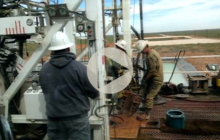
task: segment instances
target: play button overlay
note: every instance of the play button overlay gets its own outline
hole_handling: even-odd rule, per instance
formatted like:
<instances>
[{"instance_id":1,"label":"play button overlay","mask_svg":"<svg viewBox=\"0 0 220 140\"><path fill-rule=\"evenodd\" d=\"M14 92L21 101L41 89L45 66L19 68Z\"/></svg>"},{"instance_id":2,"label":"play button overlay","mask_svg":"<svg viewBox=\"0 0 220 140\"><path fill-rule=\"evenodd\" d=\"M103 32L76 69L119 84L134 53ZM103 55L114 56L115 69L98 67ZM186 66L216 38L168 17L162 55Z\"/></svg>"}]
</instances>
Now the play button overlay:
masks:
<instances>
[{"instance_id":1,"label":"play button overlay","mask_svg":"<svg viewBox=\"0 0 220 140\"><path fill-rule=\"evenodd\" d=\"M124 52L118 49L114 48L107 48L100 50L94 54L91 57L87 66L87 75L90 82L93 86L94 87L102 93L113 93L111 94L117 93L121 91L126 88L129 84L132 78L133 74L133 66L131 60L131 58ZM123 67L127 69L126 71L125 69L123 75L117 78L118 79L113 79L107 76L106 73L104 64L106 63L105 58L109 58L119 64ZM99 87L99 72L100 74L102 79L112 79L112 81L111 82L107 84L103 84L103 86L101 87ZM98 64L99 62L101 66L102 65L101 71L98 71Z\"/></svg>"}]
</instances>

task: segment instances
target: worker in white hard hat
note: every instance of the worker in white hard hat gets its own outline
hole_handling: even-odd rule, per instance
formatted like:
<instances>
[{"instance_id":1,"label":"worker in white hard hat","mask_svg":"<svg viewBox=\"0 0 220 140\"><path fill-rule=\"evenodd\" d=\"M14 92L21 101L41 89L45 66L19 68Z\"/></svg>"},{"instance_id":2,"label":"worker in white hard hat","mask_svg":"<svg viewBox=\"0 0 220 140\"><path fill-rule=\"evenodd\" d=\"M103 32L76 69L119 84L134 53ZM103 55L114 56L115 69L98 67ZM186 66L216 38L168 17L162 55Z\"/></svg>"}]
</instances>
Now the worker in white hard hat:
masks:
<instances>
[{"instance_id":1,"label":"worker in white hard hat","mask_svg":"<svg viewBox=\"0 0 220 140\"><path fill-rule=\"evenodd\" d=\"M107 58L106 65L106 69L107 75L108 77L112 77L113 79L114 80L121 76L124 72L127 69L125 68L116 62L112 60L109 58ZM115 43L115 48L120 50L124 52L126 55L127 53L127 42L124 40L120 40ZM117 103L116 108L119 110L121 110L121 98L123 97L122 92L118 92L120 93L114 94L114 98L116 105Z\"/></svg>"},{"instance_id":2,"label":"worker in white hard hat","mask_svg":"<svg viewBox=\"0 0 220 140\"><path fill-rule=\"evenodd\" d=\"M144 106L138 109L141 111L143 111L146 113L144 117L144 119L150 119L150 112L153 107L154 101L154 99L158 93L161 88L163 84L163 69L162 60L159 54L153 49L152 50L148 44L148 41L141 40L136 43L136 47L139 51L141 53L145 54L146 60L147 69L142 79L142 82L144 86Z\"/></svg>"},{"instance_id":3,"label":"worker in white hard hat","mask_svg":"<svg viewBox=\"0 0 220 140\"><path fill-rule=\"evenodd\" d=\"M107 76L111 76L114 78L112 79L117 79L121 74L123 72L122 67L121 65L115 62L108 58L107 59L107 67L106 65L107 72ZM120 50L127 54L127 44L125 40L120 40L115 43L115 48Z\"/></svg>"},{"instance_id":4,"label":"worker in white hard hat","mask_svg":"<svg viewBox=\"0 0 220 140\"><path fill-rule=\"evenodd\" d=\"M47 131L48 136L49 140L90 140L90 128L89 123L88 112L90 109L90 105L89 98L93 99L99 97L99 92L91 85L87 76L87 71L86 66L75 60L75 54L71 53L69 48L73 46L73 43L69 41L67 35L61 32L57 32L57 33L53 35L49 50L51 50L51 58L48 62L44 64L40 72L40 84L43 91L46 103L46 114L48 118Z\"/></svg>"},{"instance_id":5,"label":"worker in white hard hat","mask_svg":"<svg viewBox=\"0 0 220 140\"><path fill-rule=\"evenodd\" d=\"M119 49L123 51L127 54L127 42L124 40L120 40L115 43L115 48Z\"/></svg>"}]
</instances>

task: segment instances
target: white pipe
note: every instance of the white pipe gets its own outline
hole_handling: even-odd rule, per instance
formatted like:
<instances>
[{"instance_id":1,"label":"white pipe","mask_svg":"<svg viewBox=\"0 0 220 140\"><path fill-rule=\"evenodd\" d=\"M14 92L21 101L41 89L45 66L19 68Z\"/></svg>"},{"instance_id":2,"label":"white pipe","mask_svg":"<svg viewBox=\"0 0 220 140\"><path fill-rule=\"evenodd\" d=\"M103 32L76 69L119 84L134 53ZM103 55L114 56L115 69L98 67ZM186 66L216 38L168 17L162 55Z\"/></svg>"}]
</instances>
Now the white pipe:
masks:
<instances>
[{"instance_id":1,"label":"white pipe","mask_svg":"<svg viewBox=\"0 0 220 140\"><path fill-rule=\"evenodd\" d=\"M103 20L106 20L102 18L102 0L86 0L86 11L88 19L95 21L96 40L92 47L97 49L97 51L103 49L104 47L103 28ZM104 126L104 131L105 132L101 133L101 128L99 128L100 130L99 134L95 134L97 135L95 140L108 140L110 139L109 134L109 125L108 112L107 108L104 108L100 110L100 115L103 115L104 121L104 123L103 128ZM104 86L105 74L104 76L105 70L105 65L102 63L103 57L101 54L98 54L97 62L98 70L97 77L98 75L98 81L99 87L103 87ZM100 99L99 103L100 106L105 105L105 94L100 94ZM103 137L104 134L104 139Z\"/></svg>"},{"instance_id":2,"label":"white pipe","mask_svg":"<svg viewBox=\"0 0 220 140\"><path fill-rule=\"evenodd\" d=\"M217 73L220 71L174 71L174 73L184 74L191 73ZM172 71L164 71L166 72L162 72L165 73L172 73Z\"/></svg>"},{"instance_id":3,"label":"white pipe","mask_svg":"<svg viewBox=\"0 0 220 140\"><path fill-rule=\"evenodd\" d=\"M198 56L185 56L181 58L207 58L220 57L220 55L200 55ZM162 57L163 60L171 59L175 59L175 57Z\"/></svg>"},{"instance_id":4,"label":"white pipe","mask_svg":"<svg viewBox=\"0 0 220 140\"><path fill-rule=\"evenodd\" d=\"M130 57L131 58L132 58L132 54L131 43L131 31L130 26L131 28L130 19L130 0L123 0L122 3L123 1L123 6L122 4L123 9L122 14L123 12L123 31L124 39L127 43L127 50L128 54Z\"/></svg>"}]
</instances>

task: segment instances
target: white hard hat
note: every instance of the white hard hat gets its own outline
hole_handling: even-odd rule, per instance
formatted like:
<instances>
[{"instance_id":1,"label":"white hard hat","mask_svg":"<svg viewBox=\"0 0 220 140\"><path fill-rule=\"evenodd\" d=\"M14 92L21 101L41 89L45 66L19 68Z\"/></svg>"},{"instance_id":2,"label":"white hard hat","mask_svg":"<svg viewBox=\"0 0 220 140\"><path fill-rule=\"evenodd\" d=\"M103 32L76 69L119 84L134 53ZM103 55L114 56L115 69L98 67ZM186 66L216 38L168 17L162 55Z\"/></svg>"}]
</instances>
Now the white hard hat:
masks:
<instances>
[{"instance_id":1,"label":"white hard hat","mask_svg":"<svg viewBox=\"0 0 220 140\"><path fill-rule=\"evenodd\" d=\"M61 50L72 47L73 45L72 41L71 43L70 41L66 34L62 32L58 31L60 32L58 32L55 34L53 36L51 41L49 50L54 51Z\"/></svg>"},{"instance_id":2,"label":"white hard hat","mask_svg":"<svg viewBox=\"0 0 220 140\"><path fill-rule=\"evenodd\" d=\"M148 41L146 40L140 40L136 42L135 47L139 50L137 51L142 52L147 45L148 45Z\"/></svg>"},{"instance_id":3,"label":"white hard hat","mask_svg":"<svg viewBox=\"0 0 220 140\"><path fill-rule=\"evenodd\" d=\"M119 40L118 42L117 40L117 43L114 44L125 51L127 50L127 42L124 40Z\"/></svg>"}]
</instances>

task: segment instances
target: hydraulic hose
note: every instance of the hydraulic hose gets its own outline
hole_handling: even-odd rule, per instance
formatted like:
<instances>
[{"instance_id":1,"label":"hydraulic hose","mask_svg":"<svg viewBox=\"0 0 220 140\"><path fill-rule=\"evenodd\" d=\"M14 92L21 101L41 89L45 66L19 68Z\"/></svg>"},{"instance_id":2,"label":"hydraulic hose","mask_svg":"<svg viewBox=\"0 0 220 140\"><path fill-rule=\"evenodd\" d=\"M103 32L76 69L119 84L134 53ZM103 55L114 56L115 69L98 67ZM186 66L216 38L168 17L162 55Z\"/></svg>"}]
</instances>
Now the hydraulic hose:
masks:
<instances>
[{"instance_id":1,"label":"hydraulic hose","mask_svg":"<svg viewBox=\"0 0 220 140\"><path fill-rule=\"evenodd\" d=\"M182 58L185 54L185 50L181 49L182 50L178 50L180 51L176 54L175 59L175 64L170 78L168 82L169 84L173 76L175 70L180 57L182 54Z\"/></svg>"},{"instance_id":2,"label":"hydraulic hose","mask_svg":"<svg viewBox=\"0 0 220 140\"><path fill-rule=\"evenodd\" d=\"M132 26L131 25L131 30L134 32L138 39L139 40L141 40L141 38L136 29Z\"/></svg>"}]
</instances>

